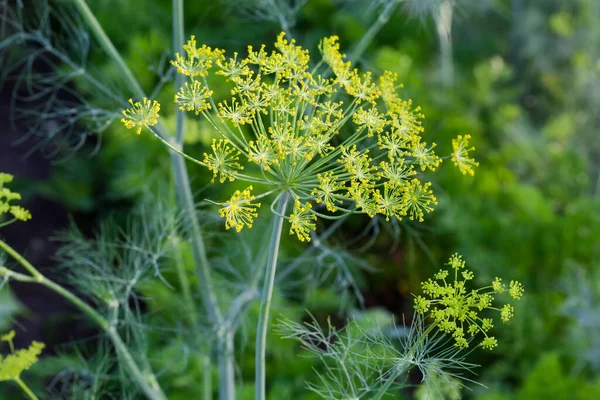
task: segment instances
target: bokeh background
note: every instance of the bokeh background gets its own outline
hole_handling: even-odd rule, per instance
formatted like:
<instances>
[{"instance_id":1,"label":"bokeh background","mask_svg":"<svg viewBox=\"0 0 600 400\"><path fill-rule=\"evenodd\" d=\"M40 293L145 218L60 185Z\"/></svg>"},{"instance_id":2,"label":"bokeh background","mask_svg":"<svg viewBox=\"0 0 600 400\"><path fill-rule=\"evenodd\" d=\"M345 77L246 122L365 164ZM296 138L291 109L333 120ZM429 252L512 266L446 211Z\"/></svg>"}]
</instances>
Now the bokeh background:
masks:
<instances>
[{"instance_id":1,"label":"bokeh background","mask_svg":"<svg viewBox=\"0 0 600 400\"><path fill-rule=\"evenodd\" d=\"M375 72L394 70L404 84L403 95L422 107L425 116L425 140L435 139L440 153L450 154L452 137L470 133L480 165L474 177L465 178L447 164L433 179L440 206L421 224L371 224L368 219L350 219L336 238L340 244L361 238L349 253L338 250L353 265L370 265L366 268L348 267L353 275L344 282L326 280L318 287L289 288L278 293L275 312L301 321L307 308L320 320L331 314L339 323L358 312L374 316L411 314L412 293L420 293L420 282L436 271L454 251L461 253L481 284L497 276L523 281L527 294L517 306L515 320L495 328L501 344L492 352L475 351L468 357L480 366L474 379L485 385L462 391L462 397L490 400L517 399L600 399L600 2L593 0L487 0L477 1L431 0L399 3L361 57L358 65ZM158 196L172 196L157 183L171 180L167 152L154 139L129 133L116 121L99 135L79 124L64 136L43 134L57 131L52 120L33 126L24 115L15 116L13 101L15 83L8 79L0 91L0 170L14 174L34 220L2 230L2 236L51 276L58 276L53 259L58 245L51 237L73 221L89 235L109 216L117 219L132 213L149 190ZM93 336L96 332L62 301L35 287L15 284L0 290L0 330L19 329L17 346L41 339L48 345L47 357L27 375L38 387L51 384L55 372L84 356L67 343ZM171 2L167 0L97 0L88 3L146 91L161 83L171 51ZM282 27L265 12L257 12L253 1L187 1L185 7L186 35L195 34L198 42L244 54L247 45L271 44ZM316 55L319 38L336 33L348 51L372 28L390 1L312 0L278 2L298 11L290 14L288 29L299 43ZM270 399L316 399L304 389L304 382L313 376L313 361L303 357L297 343L270 338ZM162 377L174 399L190 399L201 389L198 368L170 369ZM238 338L240 398L252 398L252 333ZM186 136L187 152L201 154L212 140L213 131L204 122L190 119ZM114 69L92 41L86 66L113 83L119 80ZM174 295L158 283L145 285L143 296L154 299L151 307L162 310L172 304ZM172 83L166 80L158 96L166 125L173 124ZM200 201L211 177L205 170L188 165ZM77 94L91 91L75 78L57 89L63 97L78 101ZM40 75L64 68L59 63L40 59L31 66ZM178 358L177 352L157 339L153 350L164 360ZM415 377L415 390L395 394L397 399L428 398ZM302 250L299 244L286 239L284 253L291 257ZM0 399L20 398L8 385L0 385ZM230 188L210 187L211 197L222 198ZM36 1L24 10L36 14ZM349 296L339 296L341 284ZM452 390L445 397L456 398Z\"/></svg>"}]
</instances>

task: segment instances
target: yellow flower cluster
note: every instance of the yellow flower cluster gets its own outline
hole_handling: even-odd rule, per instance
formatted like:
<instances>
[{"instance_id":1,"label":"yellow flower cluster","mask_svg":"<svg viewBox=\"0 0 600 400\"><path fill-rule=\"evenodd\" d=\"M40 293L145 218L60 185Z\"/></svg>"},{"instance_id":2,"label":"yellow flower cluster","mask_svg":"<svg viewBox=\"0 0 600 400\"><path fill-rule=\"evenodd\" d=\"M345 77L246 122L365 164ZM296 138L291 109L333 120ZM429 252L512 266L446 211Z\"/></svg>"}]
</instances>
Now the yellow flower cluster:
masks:
<instances>
[{"instance_id":1,"label":"yellow flower cluster","mask_svg":"<svg viewBox=\"0 0 600 400\"><path fill-rule=\"evenodd\" d=\"M19 193L12 192L9 188L5 187L5 184L12 182L13 176L6 173L0 173L0 217L6 214L11 214L14 220L26 221L31 219L32 217L29 211L20 206L11 204L11 202L21 200L21 197ZM0 226L4 226L1 222Z\"/></svg>"},{"instance_id":2,"label":"yellow flower cluster","mask_svg":"<svg viewBox=\"0 0 600 400\"><path fill-rule=\"evenodd\" d=\"M452 336L457 347L465 348L469 346L469 342L466 337L467 333L472 337L481 332L484 337L479 344L483 348L490 350L497 346L497 340L492 336L488 336L488 332L493 326L493 318L480 318L479 313L487 309L499 312L502 322L508 322L514 315L514 309L512 305L506 304L500 309L492 306L495 295L507 292L515 300L519 300L524 292L523 286L518 282L511 280L508 291L500 278L496 278L490 286L468 291L465 284L474 278L473 272L465 269L465 263L460 255L454 254L449 261L450 271L443 269L434 275L434 279L430 279L422 283L423 292L425 296L416 296L414 302L416 312L429 315L440 330ZM453 281L446 280L452 273Z\"/></svg>"},{"instance_id":3,"label":"yellow flower cluster","mask_svg":"<svg viewBox=\"0 0 600 400\"><path fill-rule=\"evenodd\" d=\"M13 340L15 336L15 331L11 331L8 333L0 336L0 341L8 343L12 353L5 356L0 355L0 381L18 380L22 372L32 367L38 360L38 358L45 346L44 344L36 341L33 341L27 349L14 350Z\"/></svg>"},{"instance_id":4,"label":"yellow flower cluster","mask_svg":"<svg viewBox=\"0 0 600 400\"><path fill-rule=\"evenodd\" d=\"M144 97L141 102L135 102L135 104L131 98L129 102L133 107L122 111L123 117L121 121L127 129L135 128L138 135L141 133L143 127L148 128L157 124L159 116L160 105L156 100L151 101Z\"/></svg>"},{"instance_id":5,"label":"yellow flower cluster","mask_svg":"<svg viewBox=\"0 0 600 400\"><path fill-rule=\"evenodd\" d=\"M226 229L235 228L238 233L245 226L251 228L253 224L253 220L258 216L257 209L262 205L259 203L251 203L255 198L251 193L253 187L249 186L248 188L242 191L237 190L227 203L223 203L223 208L219 209L219 214L226 219Z\"/></svg>"},{"instance_id":6,"label":"yellow flower cluster","mask_svg":"<svg viewBox=\"0 0 600 400\"><path fill-rule=\"evenodd\" d=\"M243 58L236 53L227 59L224 51L204 46L199 49L193 36L185 47L185 55L177 54L172 64L189 79L174 97L179 109L202 115L221 136L212 146L213 152L197 162L208 167L221 182L237 180L272 188L258 197L272 193L276 200L284 190L289 193L295 206L289 219L291 226L290 232L302 240L310 240L310 231L316 229L316 218L337 218L349 213L364 213L371 217L378 215L422 221L437 202L430 185L421 174L426 170L435 171L442 159L434 153L435 143L429 144L422 139L424 117L419 108L398 96L397 74L386 72L376 80L370 73L354 69L341 51L337 36L324 38L319 46L323 61L310 68L310 53L280 33L271 52L263 45L258 50L249 45L247 57ZM227 219L226 225L238 229L250 225L256 216L256 207L251 211L231 205L251 196L248 188L245 192L236 192L220 211ZM159 109L145 100L142 104L124 112L127 127L152 126ZM459 137L452 157L462 171L471 171L476 163L468 157L467 137ZM214 100L206 77L211 74L225 77L223 84L231 87L229 98L219 102Z\"/></svg>"},{"instance_id":7,"label":"yellow flower cluster","mask_svg":"<svg viewBox=\"0 0 600 400\"><path fill-rule=\"evenodd\" d=\"M468 152L476 150L474 146L469 147L468 141L472 138L469 134L464 136L460 135L457 138L452 140L453 151L452 156L452 160L456 167L457 166L462 174L465 175L467 174L474 175L474 171L473 167L478 167L479 163L474 160L473 158L469 158Z\"/></svg>"}]
</instances>

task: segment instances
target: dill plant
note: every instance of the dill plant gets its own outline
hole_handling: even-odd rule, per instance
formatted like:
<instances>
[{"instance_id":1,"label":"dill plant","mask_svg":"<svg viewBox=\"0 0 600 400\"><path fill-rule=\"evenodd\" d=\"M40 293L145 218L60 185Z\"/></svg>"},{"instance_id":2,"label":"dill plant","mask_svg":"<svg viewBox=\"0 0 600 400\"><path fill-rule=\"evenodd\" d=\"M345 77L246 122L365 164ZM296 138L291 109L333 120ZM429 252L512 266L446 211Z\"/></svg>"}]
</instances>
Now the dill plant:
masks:
<instances>
[{"instance_id":1,"label":"dill plant","mask_svg":"<svg viewBox=\"0 0 600 400\"><path fill-rule=\"evenodd\" d=\"M148 96L84 1L74 0L73 5L93 37L117 67L133 99L128 101L86 71L83 60L77 64L43 35L21 32L22 25L14 23L21 39L36 43L73 69L73 75L95 88L114 109L86 108L84 112L54 99L48 109L58 106L55 116L66 119L70 128L77 122L89 122L96 133L107 127L119 115L114 108L124 109L120 117L125 127L140 133L147 129L168 147L180 214L177 221L153 227L152 234L132 237L106 234L90 242L81 237L64 246L59 255L75 276L80 284L86 276L93 285L83 289L93 301L93 306L46 277L2 240L0 246L29 272L29 276L4 267L0 270L4 279L41 284L70 300L106 333L129 377L149 399L167 398L147 358L148 349L136 349L135 340L127 341L122 337L144 336L135 327L140 323L138 314L129 306L141 277L162 279L160 259L173 257L180 280L186 314L190 317L196 347L204 338L179 253L183 240L190 245L198 280L198 292L203 304L210 335L214 335L219 375L219 398L235 399L234 336L252 301L259 297L261 302L256 345L256 399L265 399L265 349L283 222L289 222L289 233L304 243L314 239L308 250L331 254L332 250L322 243L328 234L316 235L318 219L342 221L350 215L365 214L371 218L421 221L438 204L425 171L434 172L443 160L434 151L435 144L423 142L421 109L399 96L397 77L388 71L378 78L354 68L356 61L401 2L379 1L380 15L348 57L341 52L337 37L324 38L320 44L321 60L312 62L308 51L297 45L289 32L303 1L291 2L294 7L253 8L256 17L279 21L284 32L277 37L274 51L249 48L247 57L225 57L225 51L197 45L194 36L184 45L183 0L173 0L173 48L176 53L170 72L175 72L176 125L173 135L159 119L160 103ZM463 369L471 367L453 349L448 350L441 338L445 332L435 319L426 329L422 318L415 318L400 353L386 334L357 328L352 336L332 329L326 334L313 324L310 331L288 322L288 337L316 339L313 351L332 340L340 342L321 355L337 365L323 380L326 389L310 388L328 399L343 394L333 387L342 387L351 382L363 382L346 394L352 398L382 398L408 366L420 366L424 376L445 376L445 367ZM213 181L224 183L239 180L247 187L233 191L230 200L217 203L226 228L241 231L254 225L263 201L273 215L270 243L246 262L253 267L248 285L224 308L212 276L216 262L207 255L206 232L199 222L185 160L204 166L213 174ZM185 111L200 115L219 133L208 152L198 159L184 151ZM453 139L451 160L463 174L473 175L477 163L470 155L469 134ZM231 89L231 99L217 101L206 78L210 74L219 75ZM31 218L25 211L7 202L18 198L8 190L1 208L19 221ZM354 359L338 357L336 351L352 352ZM58 87L44 80L46 95ZM117 274L105 268L110 265L124 266ZM424 301L420 297L417 310L424 314ZM80 254L89 254L91 262L82 262ZM354 370L354 374L338 374L345 369ZM73 20L66 30L78 25ZM513 312L504 310L503 319Z\"/></svg>"},{"instance_id":2,"label":"dill plant","mask_svg":"<svg viewBox=\"0 0 600 400\"><path fill-rule=\"evenodd\" d=\"M435 171L443 160L434 151L435 143L429 145L421 139L423 114L411 102L398 97L397 75L386 71L377 82L370 72L361 73L341 54L337 36L322 39L319 48L323 59L311 68L309 52L286 38L283 31L278 37L272 52L249 46L247 58L238 58L238 53L227 59L223 50L198 45L193 35L184 47L185 55L177 53L172 63L187 80L174 96L180 110L201 114L222 137L213 140L212 151L199 160L172 145L152 128L159 123L160 104L155 100L130 101L132 107L123 111L122 124L140 134L145 127L173 151L191 161L209 169L220 183L238 180L250 184L245 190L236 190L228 201L220 204L219 214L225 219L225 227L239 232L245 227L251 228L261 206L257 200L272 197L269 208L274 216L257 331L255 374L256 399L265 399L265 367L266 339L279 249L284 219L290 222L289 233L302 241L309 241L318 218L337 219L349 214L383 215L388 221L392 218L422 221L437 202L428 182L423 180L418 172ZM469 155L468 134L454 139L452 160L463 174L474 174L473 168L478 164ZM216 103L206 78L212 71L233 84L230 99ZM259 195L253 195L254 185L266 188ZM292 212L286 212L291 202Z\"/></svg>"}]
</instances>

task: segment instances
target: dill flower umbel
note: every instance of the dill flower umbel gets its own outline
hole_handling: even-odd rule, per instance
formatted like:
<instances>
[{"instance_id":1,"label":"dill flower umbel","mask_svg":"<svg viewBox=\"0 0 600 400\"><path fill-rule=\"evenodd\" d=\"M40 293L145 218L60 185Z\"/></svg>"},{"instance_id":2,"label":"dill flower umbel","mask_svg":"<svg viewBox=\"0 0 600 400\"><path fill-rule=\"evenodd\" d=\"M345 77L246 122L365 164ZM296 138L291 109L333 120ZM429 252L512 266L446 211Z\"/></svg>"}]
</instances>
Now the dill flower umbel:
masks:
<instances>
[{"instance_id":1,"label":"dill flower umbel","mask_svg":"<svg viewBox=\"0 0 600 400\"><path fill-rule=\"evenodd\" d=\"M157 124L159 115L160 105L157 101L151 101L143 97L142 102L135 102L135 104L131 98L129 102L133 107L122 111L123 117L121 121L127 129L135 128L137 135L141 133L143 127L148 128Z\"/></svg>"},{"instance_id":2,"label":"dill flower umbel","mask_svg":"<svg viewBox=\"0 0 600 400\"><path fill-rule=\"evenodd\" d=\"M497 339L487 334L494 325L492 318L484 318L479 315L485 310L492 310L499 313L502 321L507 323L514 315L514 309L512 305L505 303L501 309L492 306L495 296L506 292L515 300L520 299L524 291L523 287L519 282L511 281L508 290L500 278L496 278L491 285L476 290L467 290L466 283L474 278L473 272L465 268L465 263L460 255L454 254L449 261L450 271L443 269L434 275L434 279L429 279L421 284L424 296L415 296L414 307L417 313L430 316L440 330L452 336L457 347L465 348L469 346L468 336L472 337L480 333L484 336L479 345L484 348L490 350L497 346ZM446 280L449 276L453 276L453 281Z\"/></svg>"},{"instance_id":3,"label":"dill flower umbel","mask_svg":"<svg viewBox=\"0 0 600 400\"><path fill-rule=\"evenodd\" d=\"M179 109L196 113L206 119L220 136L212 145L212 154L205 154L202 162L185 154L187 158L209 168L221 183L236 180L244 181L264 191L257 198L272 196L277 202L285 191L295 206L288 219L291 225L290 232L302 240L310 240L310 231L316 229L316 218L336 219L350 213L363 213L371 217L379 214L387 218L423 220L438 202L423 172L436 170L442 160L434 151L436 144L423 141L422 110L398 95L397 74L387 72L377 78L370 73L351 68L351 64L341 52L337 36L324 38L318 46L323 59L311 67L310 53L280 33L271 52L264 45L257 49L249 46L245 59L237 53L227 59L224 51L204 46L198 48L194 36L186 43L184 55L177 54L172 64L188 80L174 97ZM152 127L156 122L159 106L145 99L140 103L132 103L133 109L125 110L123 121L128 128ZM222 203L221 215L226 218L226 227L240 230L256 217L257 206L250 211L242 207L234 207L231 202ZM472 172L475 161L469 157L468 135L458 137L452 158L462 171ZM219 101L214 98L206 77L210 75L222 76L224 85L230 85L230 97Z\"/></svg>"},{"instance_id":4,"label":"dill flower umbel","mask_svg":"<svg viewBox=\"0 0 600 400\"><path fill-rule=\"evenodd\" d=\"M473 158L469 158L468 153L475 150L474 146L469 147L468 142L472 136L468 135L459 135L457 138L452 140L453 151L452 156L452 160L456 167L457 166L462 174L465 175L467 174L474 175L474 171L473 167L479 166L479 163L474 160Z\"/></svg>"},{"instance_id":5,"label":"dill flower umbel","mask_svg":"<svg viewBox=\"0 0 600 400\"><path fill-rule=\"evenodd\" d=\"M21 194L13 192L4 185L13 181L13 176L6 173L0 173L0 227L13 221L3 224L1 218L6 214L10 214L13 220L26 221L31 219L32 217L29 211L18 205L11 204L11 202L21 200Z\"/></svg>"}]
</instances>

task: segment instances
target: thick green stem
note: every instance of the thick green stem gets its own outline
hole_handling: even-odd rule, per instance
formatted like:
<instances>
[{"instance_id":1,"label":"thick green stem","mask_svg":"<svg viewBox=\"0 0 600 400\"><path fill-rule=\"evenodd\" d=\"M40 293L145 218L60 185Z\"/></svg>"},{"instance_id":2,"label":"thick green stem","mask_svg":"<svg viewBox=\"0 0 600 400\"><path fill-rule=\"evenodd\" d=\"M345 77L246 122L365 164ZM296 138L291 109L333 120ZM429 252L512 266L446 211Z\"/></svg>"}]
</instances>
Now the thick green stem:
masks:
<instances>
[{"instance_id":1,"label":"thick green stem","mask_svg":"<svg viewBox=\"0 0 600 400\"><path fill-rule=\"evenodd\" d=\"M388 378L384 384L378 391L372 399L373 400L378 400L382 398L387 392L393 384L398 377L405 371L404 365L398 365L394 366L395 370Z\"/></svg>"},{"instance_id":2,"label":"thick green stem","mask_svg":"<svg viewBox=\"0 0 600 400\"><path fill-rule=\"evenodd\" d=\"M226 332L221 332L218 341L219 367L219 384L219 400L235 400L235 384L234 355L234 332L227 327Z\"/></svg>"},{"instance_id":3,"label":"thick green stem","mask_svg":"<svg viewBox=\"0 0 600 400\"><path fill-rule=\"evenodd\" d=\"M35 400L39 400L38 398L24 382L18 377L13 379L28 396L30 399Z\"/></svg>"},{"instance_id":4,"label":"thick green stem","mask_svg":"<svg viewBox=\"0 0 600 400\"><path fill-rule=\"evenodd\" d=\"M172 14L173 46L173 52L182 52L183 48L184 38L183 0L173 0L172 4L173 16ZM177 108L176 111L176 143L180 145L183 143L185 126L185 113ZM175 79L175 90L178 91L183 86L184 78L182 74L176 74Z\"/></svg>"},{"instance_id":5,"label":"thick green stem","mask_svg":"<svg viewBox=\"0 0 600 400\"><path fill-rule=\"evenodd\" d=\"M100 327L108 335L116 349L118 354L125 363L126 368L133 380L137 382L140 387L147 397L152 400L166 400L166 397L158 385L155 377L153 373L149 370L145 376L135 362L128 349L116 331L115 327L108 322L104 317L77 296L67 289L47 278L42 274L29 262L5 242L0 239L0 247L23 266L33 276L31 277L2 268L2 273L10 279L31 283L37 283L47 288L60 295L78 308Z\"/></svg>"},{"instance_id":6,"label":"thick green stem","mask_svg":"<svg viewBox=\"0 0 600 400\"><path fill-rule=\"evenodd\" d=\"M272 232L266 269L261 300L259 319L256 332L255 381L255 400L265 400L266 394L266 367L265 363L266 349L266 341L269 324L269 315L275 279L276 269L282 229L284 218L289 196L286 191L279 200L277 211L273 218Z\"/></svg>"},{"instance_id":7,"label":"thick green stem","mask_svg":"<svg viewBox=\"0 0 600 400\"><path fill-rule=\"evenodd\" d=\"M399 4L401 0L394 0L387 2L385 7L379 15L377 19L363 36L353 49L350 55L351 66L355 65L374 38L388 21L391 15Z\"/></svg>"},{"instance_id":8,"label":"thick green stem","mask_svg":"<svg viewBox=\"0 0 600 400\"><path fill-rule=\"evenodd\" d=\"M202 372L203 384L203 400L212 400L212 361L210 355L206 354L202 358L202 362L203 368Z\"/></svg>"},{"instance_id":9,"label":"thick green stem","mask_svg":"<svg viewBox=\"0 0 600 400\"><path fill-rule=\"evenodd\" d=\"M73 0L74 4L98 41L100 45L118 66L121 70L130 89L135 95L141 98L145 96L143 90L133 74L112 43L91 11L84 0Z\"/></svg>"},{"instance_id":10,"label":"thick green stem","mask_svg":"<svg viewBox=\"0 0 600 400\"><path fill-rule=\"evenodd\" d=\"M184 163L184 159L176 154L170 153L176 185L176 189L180 206L184 211L187 217L185 221L186 228L191 238L192 252L196 268L198 279L199 291L203 298L204 305L209 319L214 327L221 327L223 320L214 291L209 268L209 263L201 230L196 217L196 211L188 175L187 170Z\"/></svg>"}]
</instances>

